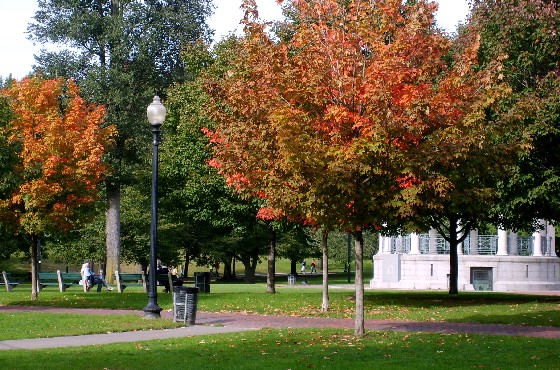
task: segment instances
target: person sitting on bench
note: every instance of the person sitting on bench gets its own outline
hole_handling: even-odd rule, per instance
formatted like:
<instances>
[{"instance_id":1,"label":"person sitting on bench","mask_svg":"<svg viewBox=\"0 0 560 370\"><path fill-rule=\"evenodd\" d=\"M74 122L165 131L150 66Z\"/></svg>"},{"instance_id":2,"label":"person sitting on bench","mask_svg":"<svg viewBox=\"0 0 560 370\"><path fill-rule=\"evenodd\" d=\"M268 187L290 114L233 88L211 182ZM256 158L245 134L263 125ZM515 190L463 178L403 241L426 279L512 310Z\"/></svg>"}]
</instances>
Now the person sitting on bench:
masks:
<instances>
[{"instance_id":1,"label":"person sitting on bench","mask_svg":"<svg viewBox=\"0 0 560 370\"><path fill-rule=\"evenodd\" d=\"M91 268L91 260L85 260L82 266L81 270L82 280L82 284L86 284L86 290L89 291L93 285L97 284L97 292L101 292L103 285L107 288L108 292L113 290L113 288L108 286L103 276L94 274Z\"/></svg>"},{"instance_id":2,"label":"person sitting on bench","mask_svg":"<svg viewBox=\"0 0 560 370\"><path fill-rule=\"evenodd\" d=\"M159 278L163 275L167 275L169 272L168 266L162 265L161 260L158 259L157 262L156 274ZM165 288L164 293L169 293L170 292L169 279L167 277L160 279L157 280L157 285L164 286Z\"/></svg>"}]
</instances>

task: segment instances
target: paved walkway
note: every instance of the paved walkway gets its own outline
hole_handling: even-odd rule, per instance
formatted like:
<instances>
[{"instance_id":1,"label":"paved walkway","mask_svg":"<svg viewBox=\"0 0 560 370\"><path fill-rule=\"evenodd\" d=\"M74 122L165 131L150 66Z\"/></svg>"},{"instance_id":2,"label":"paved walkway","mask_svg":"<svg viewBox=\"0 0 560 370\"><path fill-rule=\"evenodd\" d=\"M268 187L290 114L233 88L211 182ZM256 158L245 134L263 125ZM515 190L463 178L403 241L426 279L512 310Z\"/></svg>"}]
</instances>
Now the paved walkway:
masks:
<instances>
[{"instance_id":1,"label":"paved walkway","mask_svg":"<svg viewBox=\"0 0 560 370\"><path fill-rule=\"evenodd\" d=\"M142 331L48 338L0 341L0 350L52 348L123 342L130 342L232 332L256 330L263 328L335 328L354 329L354 319L340 319L250 315L238 313L214 313L198 312L195 326L171 329ZM494 335L504 335L549 338L560 338L560 327L533 327L509 325L426 322L411 322L384 320L365 320L365 330L378 331L452 333L472 333ZM136 313L143 316L143 311L88 309L66 309L43 307L13 306L0 306L0 313L11 312L40 312L63 313L104 314L112 315ZM163 310L162 317L172 319L172 313Z\"/></svg>"}]
</instances>

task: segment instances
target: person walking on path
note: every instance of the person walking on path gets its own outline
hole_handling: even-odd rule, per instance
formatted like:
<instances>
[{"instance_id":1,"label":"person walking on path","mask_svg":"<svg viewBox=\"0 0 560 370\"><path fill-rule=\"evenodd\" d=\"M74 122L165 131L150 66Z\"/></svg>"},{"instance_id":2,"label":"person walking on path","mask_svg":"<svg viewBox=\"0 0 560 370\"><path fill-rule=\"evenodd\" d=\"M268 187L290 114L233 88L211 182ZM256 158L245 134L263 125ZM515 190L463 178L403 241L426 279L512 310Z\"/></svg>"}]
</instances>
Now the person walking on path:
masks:
<instances>
[{"instance_id":1,"label":"person walking on path","mask_svg":"<svg viewBox=\"0 0 560 370\"><path fill-rule=\"evenodd\" d=\"M305 274L306 267L306 263L305 258L302 262L301 267L301 273L304 274Z\"/></svg>"}]
</instances>

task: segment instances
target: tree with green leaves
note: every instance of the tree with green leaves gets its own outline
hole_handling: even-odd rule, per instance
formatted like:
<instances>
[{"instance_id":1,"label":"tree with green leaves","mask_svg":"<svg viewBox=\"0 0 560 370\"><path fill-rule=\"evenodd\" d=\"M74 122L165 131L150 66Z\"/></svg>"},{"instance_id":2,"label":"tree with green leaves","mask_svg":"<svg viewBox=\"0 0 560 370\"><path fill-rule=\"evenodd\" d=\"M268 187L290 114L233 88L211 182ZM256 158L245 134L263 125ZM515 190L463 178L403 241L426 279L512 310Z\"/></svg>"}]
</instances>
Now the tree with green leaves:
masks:
<instances>
[{"instance_id":1,"label":"tree with green leaves","mask_svg":"<svg viewBox=\"0 0 560 370\"><path fill-rule=\"evenodd\" d=\"M202 86L203 78L196 78L203 73L218 73L229 58L231 40L227 39L214 46L213 54L204 43L193 44L183 52L183 59L189 75L194 79L175 86L169 90L167 105L169 112L166 122L165 138L162 146L160 207L162 211L161 224L161 243L165 249L166 243L182 249L185 262L185 272L189 261L193 260L202 265L212 266L216 260L224 263L226 277L232 278L229 267L234 258L245 265L245 279L253 283L255 269L265 244L266 238L259 242L258 238L263 236L263 227L256 218L259 204L251 200L245 200L226 186L224 179L208 163L212 156L212 152L208 145L208 139L202 130L213 125L203 108L208 98Z\"/></svg>"},{"instance_id":2,"label":"tree with green leaves","mask_svg":"<svg viewBox=\"0 0 560 370\"><path fill-rule=\"evenodd\" d=\"M142 163L141 159L149 153L150 133L144 111L156 92L165 99L167 87L190 78L179 55L188 45L201 39L209 42L211 34L205 21L213 9L210 0L39 0L37 13L28 28L32 40L41 43L52 43L63 48L57 51L43 51L37 58L36 70L45 76L64 76L74 78L88 100L107 106L106 121L117 126L118 134L115 146L108 155L114 170L105 183L108 206L106 217L107 272L110 277L119 264L121 228L120 223L121 186L133 183L134 168Z\"/></svg>"},{"instance_id":3,"label":"tree with green leaves","mask_svg":"<svg viewBox=\"0 0 560 370\"><path fill-rule=\"evenodd\" d=\"M21 149L19 143L9 142L9 131L14 115L7 97L0 95L0 199L8 199L17 186L19 178L15 169L19 161L18 154ZM7 223L8 219L0 218L0 257L5 258L9 258L11 254L19 250L29 250L29 240L21 236L14 236L13 224ZM0 89L6 88L14 82L9 80L4 84L0 79Z\"/></svg>"},{"instance_id":4,"label":"tree with green leaves","mask_svg":"<svg viewBox=\"0 0 560 370\"><path fill-rule=\"evenodd\" d=\"M502 181L500 188L500 197L496 209L496 213L505 228L532 230L541 227L539 219L554 222L560 221L560 166L560 152L555 148L560 140L560 75L559 71L560 55L558 47L560 43L560 12L557 1L539 0L497 1L478 0L473 3L473 9L469 22L478 27L481 37L480 56L481 64L485 65L502 56L507 56L504 60L503 76L512 88L513 96L505 104L509 112L499 119L517 122L524 127L531 146L523 155L512 169L507 180Z\"/></svg>"}]
</instances>

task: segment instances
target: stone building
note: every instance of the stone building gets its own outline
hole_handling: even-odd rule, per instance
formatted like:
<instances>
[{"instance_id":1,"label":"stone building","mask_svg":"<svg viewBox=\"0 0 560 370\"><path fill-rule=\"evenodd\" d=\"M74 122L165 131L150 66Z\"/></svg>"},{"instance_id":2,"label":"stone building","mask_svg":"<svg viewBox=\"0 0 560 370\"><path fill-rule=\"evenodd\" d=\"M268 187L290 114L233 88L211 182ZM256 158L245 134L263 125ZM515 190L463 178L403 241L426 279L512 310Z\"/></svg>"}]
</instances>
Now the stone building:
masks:
<instances>
[{"instance_id":1,"label":"stone building","mask_svg":"<svg viewBox=\"0 0 560 370\"><path fill-rule=\"evenodd\" d=\"M470 232L469 236L458 247L458 289L465 291L525 291L560 291L560 261L555 252L555 229L548 223L544 229L527 237L519 237L516 233L499 230L497 235L479 235L476 230ZM380 237L378 253L374 257L374 276L370 283L370 287L376 289L438 289L447 290L449 286L449 244L433 229L427 234L414 234L395 237Z\"/></svg>"}]
</instances>

